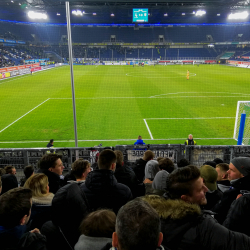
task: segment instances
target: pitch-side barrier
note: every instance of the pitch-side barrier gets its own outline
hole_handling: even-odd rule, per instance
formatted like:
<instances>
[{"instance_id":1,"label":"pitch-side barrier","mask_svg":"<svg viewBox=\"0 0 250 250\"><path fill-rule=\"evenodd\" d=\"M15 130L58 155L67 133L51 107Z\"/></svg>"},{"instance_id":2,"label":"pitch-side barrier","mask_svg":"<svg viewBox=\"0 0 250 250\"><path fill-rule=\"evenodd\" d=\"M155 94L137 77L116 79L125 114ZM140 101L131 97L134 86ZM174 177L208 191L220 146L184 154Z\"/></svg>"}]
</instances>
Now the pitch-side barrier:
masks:
<instances>
[{"instance_id":1,"label":"pitch-side barrier","mask_svg":"<svg viewBox=\"0 0 250 250\"><path fill-rule=\"evenodd\" d=\"M40 148L6 149L0 149L0 168L3 168L8 165L14 166L17 170L17 177L19 181L23 174L23 170L25 166L32 165L36 169L38 169L38 162L44 154L55 152L62 155L62 159L65 169L65 173L69 172L72 164L77 158L82 158L89 161L92 164L97 163L98 157L101 151L105 149L119 150L123 153L125 164L132 166L138 158L142 158L145 151L149 150L153 151L155 155L155 160L159 157L168 157L176 164L179 160L184 158L189 160L190 164L195 165L198 167L202 166L207 161L211 161L217 158L222 159L225 163L229 163L234 157L243 156L250 156L250 146L187 146L179 144L171 144L153 145L150 144L141 146L127 145L120 145L113 147L64 148Z\"/></svg>"}]
</instances>

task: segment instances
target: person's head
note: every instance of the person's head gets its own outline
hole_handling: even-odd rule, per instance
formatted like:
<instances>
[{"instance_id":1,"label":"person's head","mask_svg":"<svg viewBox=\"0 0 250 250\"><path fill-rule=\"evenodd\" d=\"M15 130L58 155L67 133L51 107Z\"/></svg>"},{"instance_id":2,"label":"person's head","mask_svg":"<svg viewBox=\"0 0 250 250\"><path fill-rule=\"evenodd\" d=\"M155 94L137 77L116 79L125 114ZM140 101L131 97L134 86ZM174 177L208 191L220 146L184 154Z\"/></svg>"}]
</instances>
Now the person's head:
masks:
<instances>
[{"instance_id":1,"label":"person's head","mask_svg":"<svg viewBox=\"0 0 250 250\"><path fill-rule=\"evenodd\" d=\"M0 196L0 222L1 226L5 227L10 228L20 225L24 225L28 222L31 212L32 200L31 202L32 195L32 191L29 189L21 187L17 188L12 189Z\"/></svg>"},{"instance_id":2,"label":"person's head","mask_svg":"<svg viewBox=\"0 0 250 250\"><path fill-rule=\"evenodd\" d=\"M189 140L192 140L193 139L193 135L191 134L189 134L188 137Z\"/></svg>"},{"instance_id":3,"label":"person's head","mask_svg":"<svg viewBox=\"0 0 250 250\"><path fill-rule=\"evenodd\" d=\"M4 169L6 173L6 174L10 174L15 175L16 173L16 168L14 166L8 165L10 166L6 166Z\"/></svg>"},{"instance_id":4,"label":"person's head","mask_svg":"<svg viewBox=\"0 0 250 250\"><path fill-rule=\"evenodd\" d=\"M143 160L145 161L148 161L153 159L155 155L151 150L147 150L147 152L146 150L143 156Z\"/></svg>"},{"instance_id":5,"label":"person's head","mask_svg":"<svg viewBox=\"0 0 250 250\"><path fill-rule=\"evenodd\" d=\"M119 150L115 150L114 152L116 156L116 162L117 164L122 166L124 162L124 160L123 153Z\"/></svg>"},{"instance_id":6,"label":"person's head","mask_svg":"<svg viewBox=\"0 0 250 250\"><path fill-rule=\"evenodd\" d=\"M208 191L208 188L204 185L203 180L200 175L200 173L199 169L195 166L190 165L185 167L174 170L168 177L167 183L167 187L168 193L171 199L181 199L186 202L190 203L194 203L200 205L206 205L207 202L205 193Z\"/></svg>"},{"instance_id":7,"label":"person's head","mask_svg":"<svg viewBox=\"0 0 250 250\"><path fill-rule=\"evenodd\" d=\"M54 140L55 139L50 139L50 144L52 144L53 146Z\"/></svg>"},{"instance_id":8,"label":"person's head","mask_svg":"<svg viewBox=\"0 0 250 250\"><path fill-rule=\"evenodd\" d=\"M116 165L116 155L113 150L107 149L105 150L104 150L100 153L98 161L98 165L99 169L103 169L115 171Z\"/></svg>"},{"instance_id":9,"label":"person's head","mask_svg":"<svg viewBox=\"0 0 250 250\"><path fill-rule=\"evenodd\" d=\"M158 215L154 209L145 201L139 198L136 198L125 205L121 207L118 213L116 221L116 229L113 234L112 241L112 245L120 250L133 250L131 249L155 250L161 244L163 237L160 231L161 228L160 219Z\"/></svg>"},{"instance_id":10,"label":"person's head","mask_svg":"<svg viewBox=\"0 0 250 250\"><path fill-rule=\"evenodd\" d=\"M250 158L246 157L236 157L231 161L229 165L229 169L227 173L228 173L228 178L230 181L233 180L241 178L250 174Z\"/></svg>"},{"instance_id":11,"label":"person's head","mask_svg":"<svg viewBox=\"0 0 250 250\"><path fill-rule=\"evenodd\" d=\"M112 238L112 235L115 230L116 216L114 212L110 210L105 209L101 209L93 212L86 216L83 220L80 226L80 232L86 236L93 237L99 237Z\"/></svg>"},{"instance_id":12,"label":"person's head","mask_svg":"<svg viewBox=\"0 0 250 250\"><path fill-rule=\"evenodd\" d=\"M49 193L48 178L46 175L41 173L42 174L35 174L29 177L26 181L24 185L24 188L28 188L31 189L33 198L34 197L41 197L45 196Z\"/></svg>"},{"instance_id":13,"label":"person's head","mask_svg":"<svg viewBox=\"0 0 250 250\"><path fill-rule=\"evenodd\" d=\"M207 161L202 165L208 165L214 167L212 168L216 168L216 163L213 161Z\"/></svg>"},{"instance_id":14,"label":"person's head","mask_svg":"<svg viewBox=\"0 0 250 250\"><path fill-rule=\"evenodd\" d=\"M40 159L39 164L40 169L42 169L50 171L55 173L59 175L63 175L62 174L64 168L61 158L62 160L62 156L58 154L50 153L51 154L46 154Z\"/></svg>"},{"instance_id":15,"label":"person's head","mask_svg":"<svg viewBox=\"0 0 250 250\"><path fill-rule=\"evenodd\" d=\"M178 168L184 167L190 165L190 162L186 159L182 158L184 159L180 159L180 160L177 164Z\"/></svg>"},{"instance_id":16,"label":"person's head","mask_svg":"<svg viewBox=\"0 0 250 250\"><path fill-rule=\"evenodd\" d=\"M159 168L162 170L164 170L168 172L169 173L171 173L174 169L174 163L168 158L163 158L163 159L159 161Z\"/></svg>"},{"instance_id":17,"label":"person's head","mask_svg":"<svg viewBox=\"0 0 250 250\"><path fill-rule=\"evenodd\" d=\"M138 138L138 140L142 140L142 136L139 135Z\"/></svg>"},{"instance_id":18,"label":"person's head","mask_svg":"<svg viewBox=\"0 0 250 250\"><path fill-rule=\"evenodd\" d=\"M224 163L222 159L219 158L215 158L213 161L217 164Z\"/></svg>"},{"instance_id":19,"label":"person's head","mask_svg":"<svg viewBox=\"0 0 250 250\"><path fill-rule=\"evenodd\" d=\"M72 165L72 172L76 179L77 180L85 180L88 174L91 170L91 165L88 161L81 158L77 159Z\"/></svg>"},{"instance_id":20,"label":"person's head","mask_svg":"<svg viewBox=\"0 0 250 250\"><path fill-rule=\"evenodd\" d=\"M4 175L5 173L6 175L6 171L2 168L0 168L0 176Z\"/></svg>"},{"instance_id":21,"label":"person's head","mask_svg":"<svg viewBox=\"0 0 250 250\"><path fill-rule=\"evenodd\" d=\"M199 170L200 170L201 176L202 177L207 188L211 191L217 190L217 180L218 174L216 170L211 166L207 165L203 165Z\"/></svg>"},{"instance_id":22,"label":"person's head","mask_svg":"<svg viewBox=\"0 0 250 250\"><path fill-rule=\"evenodd\" d=\"M24 171L24 174L27 180L31 175L35 174L34 173L34 167L30 165L31 166L26 166L23 171Z\"/></svg>"},{"instance_id":23,"label":"person's head","mask_svg":"<svg viewBox=\"0 0 250 250\"><path fill-rule=\"evenodd\" d=\"M163 159L165 158L163 157L158 157L157 160L158 162Z\"/></svg>"},{"instance_id":24,"label":"person's head","mask_svg":"<svg viewBox=\"0 0 250 250\"><path fill-rule=\"evenodd\" d=\"M228 175L227 171L229 170L229 164L225 163L221 163L216 165L216 170L218 174L217 182L218 181L228 180Z\"/></svg>"},{"instance_id":25,"label":"person's head","mask_svg":"<svg viewBox=\"0 0 250 250\"><path fill-rule=\"evenodd\" d=\"M145 178L148 179L153 180L155 176L160 170L158 161L154 160L149 160L151 161L148 161L145 167Z\"/></svg>"}]
</instances>

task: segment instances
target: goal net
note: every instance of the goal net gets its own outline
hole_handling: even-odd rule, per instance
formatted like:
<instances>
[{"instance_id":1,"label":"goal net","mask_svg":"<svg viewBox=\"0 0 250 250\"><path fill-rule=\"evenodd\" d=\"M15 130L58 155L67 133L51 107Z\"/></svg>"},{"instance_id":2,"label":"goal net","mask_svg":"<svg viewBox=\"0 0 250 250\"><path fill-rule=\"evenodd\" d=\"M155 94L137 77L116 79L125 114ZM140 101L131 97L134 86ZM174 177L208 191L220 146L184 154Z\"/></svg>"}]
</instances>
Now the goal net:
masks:
<instances>
[{"instance_id":1,"label":"goal net","mask_svg":"<svg viewBox=\"0 0 250 250\"><path fill-rule=\"evenodd\" d=\"M243 140L242 144L245 145L250 145L250 101L238 101L237 106L236 116L235 123L233 139L238 140L239 130L240 128L241 114L244 113L246 114L245 127L244 126Z\"/></svg>"}]
</instances>

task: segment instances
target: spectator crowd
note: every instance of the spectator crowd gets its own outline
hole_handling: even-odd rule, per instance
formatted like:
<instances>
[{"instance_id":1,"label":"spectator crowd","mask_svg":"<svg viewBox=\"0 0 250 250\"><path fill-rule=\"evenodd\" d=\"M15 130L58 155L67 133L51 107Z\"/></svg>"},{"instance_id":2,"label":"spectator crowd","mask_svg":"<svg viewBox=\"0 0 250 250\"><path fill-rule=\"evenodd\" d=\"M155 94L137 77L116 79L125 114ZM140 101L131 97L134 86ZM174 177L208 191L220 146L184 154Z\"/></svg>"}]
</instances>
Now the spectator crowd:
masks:
<instances>
[{"instance_id":1,"label":"spectator crowd","mask_svg":"<svg viewBox=\"0 0 250 250\"><path fill-rule=\"evenodd\" d=\"M58 249L67 250L107 250L111 249L126 250L134 249L147 250L163 249L172 250L196 249L201 250L241 250L250 249L250 217L249 213L250 203L250 157L236 157L228 164L217 158L198 167L190 164L186 159L182 159L175 165L171 159L160 157L156 159L154 153L149 150L144 151L143 157L137 160L132 167L125 164L122 151L117 150L105 149L99 155L97 164L92 165L86 160L79 158L72 164L71 171L64 176L63 172L64 168L61 154L47 152L40 160L37 171L31 166L24 167L24 175L19 184L16 177L16 170L14 166L6 166L4 169L0 168L0 238L1 250L19 249L46 250ZM141 135L138 140L143 146Z\"/></svg>"}]
</instances>

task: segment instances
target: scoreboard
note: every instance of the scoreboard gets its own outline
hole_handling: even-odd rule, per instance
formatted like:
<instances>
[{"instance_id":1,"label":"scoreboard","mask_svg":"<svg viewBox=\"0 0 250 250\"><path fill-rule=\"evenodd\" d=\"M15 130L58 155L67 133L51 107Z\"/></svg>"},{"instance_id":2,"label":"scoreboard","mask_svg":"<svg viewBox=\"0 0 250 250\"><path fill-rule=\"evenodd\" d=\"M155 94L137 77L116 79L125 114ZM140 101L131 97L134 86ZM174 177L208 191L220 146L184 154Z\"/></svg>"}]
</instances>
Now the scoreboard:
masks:
<instances>
[{"instance_id":1,"label":"scoreboard","mask_svg":"<svg viewBox=\"0 0 250 250\"><path fill-rule=\"evenodd\" d=\"M142 9L133 9L133 22L148 22L148 9L144 9L146 8Z\"/></svg>"}]
</instances>

